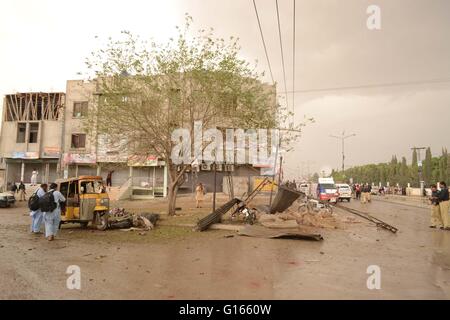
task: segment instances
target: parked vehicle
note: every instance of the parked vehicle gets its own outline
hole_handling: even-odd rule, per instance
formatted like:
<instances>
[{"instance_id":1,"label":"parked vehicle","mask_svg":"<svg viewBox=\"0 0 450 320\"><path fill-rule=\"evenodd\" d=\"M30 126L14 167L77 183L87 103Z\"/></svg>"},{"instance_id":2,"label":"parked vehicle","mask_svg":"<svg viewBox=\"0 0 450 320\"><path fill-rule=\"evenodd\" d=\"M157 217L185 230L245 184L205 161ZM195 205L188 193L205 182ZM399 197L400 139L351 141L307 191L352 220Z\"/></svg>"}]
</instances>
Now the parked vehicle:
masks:
<instances>
[{"instance_id":1,"label":"parked vehicle","mask_svg":"<svg viewBox=\"0 0 450 320\"><path fill-rule=\"evenodd\" d=\"M2 208L6 208L10 206L8 199L8 196L11 194L7 192L3 192L5 193L0 193L0 207Z\"/></svg>"},{"instance_id":2,"label":"parked vehicle","mask_svg":"<svg viewBox=\"0 0 450 320\"><path fill-rule=\"evenodd\" d=\"M95 227L101 230L105 230L107 228L109 207L109 197L102 181L102 177L98 176L81 176L77 177L66 179L56 181L59 190L67 200L63 205L65 208L61 214L61 223L79 223L84 227L86 227L90 221Z\"/></svg>"},{"instance_id":3,"label":"parked vehicle","mask_svg":"<svg viewBox=\"0 0 450 320\"><path fill-rule=\"evenodd\" d=\"M351 200L352 196L352 192L350 186L347 184L336 184L338 195L339 193L339 198L338 196L339 201L342 201L347 200L349 203Z\"/></svg>"},{"instance_id":4,"label":"parked vehicle","mask_svg":"<svg viewBox=\"0 0 450 320\"><path fill-rule=\"evenodd\" d=\"M316 183L315 193L316 199L321 200L319 201L337 202L339 195L333 178L319 178L317 185Z\"/></svg>"},{"instance_id":5,"label":"parked vehicle","mask_svg":"<svg viewBox=\"0 0 450 320\"><path fill-rule=\"evenodd\" d=\"M16 200L13 193L11 192L2 192L4 193L0 193L0 207L7 207L14 206Z\"/></svg>"},{"instance_id":6,"label":"parked vehicle","mask_svg":"<svg viewBox=\"0 0 450 320\"><path fill-rule=\"evenodd\" d=\"M299 187L299 191L304 193L307 194L309 193L309 185L306 183L301 183Z\"/></svg>"},{"instance_id":7,"label":"parked vehicle","mask_svg":"<svg viewBox=\"0 0 450 320\"><path fill-rule=\"evenodd\" d=\"M374 184L371 188L371 194L374 195L378 195L379 193L379 191L380 187L375 185Z\"/></svg>"}]
</instances>

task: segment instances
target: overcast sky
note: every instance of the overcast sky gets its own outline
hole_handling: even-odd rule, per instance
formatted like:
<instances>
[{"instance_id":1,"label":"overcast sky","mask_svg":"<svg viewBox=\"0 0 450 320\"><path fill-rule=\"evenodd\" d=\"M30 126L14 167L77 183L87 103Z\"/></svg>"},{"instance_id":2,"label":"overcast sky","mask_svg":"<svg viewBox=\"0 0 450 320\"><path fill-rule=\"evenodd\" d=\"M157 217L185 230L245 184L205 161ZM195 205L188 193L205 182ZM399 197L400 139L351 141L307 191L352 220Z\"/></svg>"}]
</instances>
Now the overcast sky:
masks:
<instances>
[{"instance_id":1,"label":"overcast sky","mask_svg":"<svg viewBox=\"0 0 450 320\"><path fill-rule=\"evenodd\" d=\"M175 33L174 25L181 25L186 11L191 15L197 28L213 27L219 37L238 36L241 40L242 56L250 61L258 60L260 69L268 71L265 81L271 82L253 6L252 0L167 0L163 1L135 0L120 1L86 0L1 0L0 5L0 95L20 91L65 91L65 80L79 78L76 73L84 70L84 58L100 45L96 35L101 39L118 36L121 30L129 30L146 38L151 37L163 42ZM319 89L440 79L450 79L450 0L371 0L296 0L296 49L295 90ZM413 146L431 146L434 155L440 153L441 147L450 148L450 81L445 83L425 83L417 85L296 93L295 98L295 113L297 121L301 121L304 115L315 117L316 123L306 126L303 136L295 145L295 151L287 155L286 174L296 175L308 169L312 172L328 168L337 168L341 166L340 144L337 140L330 138L329 134L356 133L355 137L348 139L346 145L347 165L389 161L392 154L409 157ZM275 0L256 0L271 64L278 91L284 91L284 84L276 16ZM282 35L288 92L292 90L293 60L293 0L279 0ZM369 31L366 26L367 8L371 3L381 7L381 30ZM289 94L288 104L292 108L293 98ZM282 95L279 102L286 103Z\"/></svg>"}]
</instances>

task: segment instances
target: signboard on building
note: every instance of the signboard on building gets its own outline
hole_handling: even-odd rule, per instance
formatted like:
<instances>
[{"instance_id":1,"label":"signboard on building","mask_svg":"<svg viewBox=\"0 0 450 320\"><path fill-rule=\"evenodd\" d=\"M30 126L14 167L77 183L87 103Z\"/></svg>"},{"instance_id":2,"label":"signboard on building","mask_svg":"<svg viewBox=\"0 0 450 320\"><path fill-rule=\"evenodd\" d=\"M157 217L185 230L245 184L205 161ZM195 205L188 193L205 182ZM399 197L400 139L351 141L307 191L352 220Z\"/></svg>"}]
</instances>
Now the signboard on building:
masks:
<instances>
[{"instance_id":1,"label":"signboard on building","mask_svg":"<svg viewBox=\"0 0 450 320\"><path fill-rule=\"evenodd\" d=\"M60 148L58 147L44 147L42 157L45 158L59 158L60 156Z\"/></svg>"},{"instance_id":2,"label":"signboard on building","mask_svg":"<svg viewBox=\"0 0 450 320\"><path fill-rule=\"evenodd\" d=\"M97 152L97 162L104 162L113 163L115 162L126 163L128 159L127 150L127 139L124 138L120 139L112 139L107 135L98 135Z\"/></svg>"},{"instance_id":3,"label":"signboard on building","mask_svg":"<svg viewBox=\"0 0 450 320\"><path fill-rule=\"evenodd\" d=\"M127 156L122 154L123 153L110 152L106 152L108 153L100 154L98 151L97 158L97 162L108 163L126 163L127 161Z\"/></svg>"},{"instance_id":4,"label":"signboard on building","mask_svg":"<svg viewBox=\"0 0 450 320\"><path fill-rule=\"evenodd\" d=\"M39 159L39 155L38 152L13 152L11 157L14 159Z\"/></svg>"},{"instance_id":5,"label":"signboard on building","mask_svg":"<svg viewBox=\"0 0 450 320\"><path fill-rule=\"evenodd\" d=\"M134 155L128 157L128 166L158 166L158 157L156 156L151 156L153 155L146 156Z\"/></svg>"},{"instance_id":6,"label":"signboard on building","mask_svg":"<svg viewBox=\"0 0 450 320\"><path fill-rule=\"evenodd\" d=\"M261 189L261 191L277 191L277 187L274 181L269 180ZM253 189L254 189L262 184L261 183L265 180L263 179L265 178L255 177L253 181Z\"/></svg>"},{"instance_id":7,"label":"signboard on building","mask_svg":"<svg viewBox=\"0 0 450 320\"><path fill-rule=\"evenodd\" d=\"M64 163L69 164L95 164L96 162L96 155L87 153L85 154L65 153L64 156Z\"/></svg>"}]
</instances>

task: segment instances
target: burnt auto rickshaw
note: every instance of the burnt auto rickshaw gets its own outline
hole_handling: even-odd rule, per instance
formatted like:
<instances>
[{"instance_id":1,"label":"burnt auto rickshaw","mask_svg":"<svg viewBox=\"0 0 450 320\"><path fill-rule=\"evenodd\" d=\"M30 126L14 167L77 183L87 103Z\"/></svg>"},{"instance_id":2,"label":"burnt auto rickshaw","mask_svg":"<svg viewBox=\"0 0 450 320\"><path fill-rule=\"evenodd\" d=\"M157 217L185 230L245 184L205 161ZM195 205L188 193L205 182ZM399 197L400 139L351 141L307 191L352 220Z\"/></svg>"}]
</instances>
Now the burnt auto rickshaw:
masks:
<instances>
[{"instance_id":1,"label":"burnt auto rickshaw","mask_svg":"<svg viewBox=\"0 0 450 320\"><path fill-rule=\"evenodd\" d=\"M90 222L93 226L100 230L104 230L107 228L109 207L109 198L101 176L79 176L79 177L57 180L58 189L66 199L66 203L62 204L61 223L80 223L82 227L87 227Z\"/></svg>"}]
</instances>

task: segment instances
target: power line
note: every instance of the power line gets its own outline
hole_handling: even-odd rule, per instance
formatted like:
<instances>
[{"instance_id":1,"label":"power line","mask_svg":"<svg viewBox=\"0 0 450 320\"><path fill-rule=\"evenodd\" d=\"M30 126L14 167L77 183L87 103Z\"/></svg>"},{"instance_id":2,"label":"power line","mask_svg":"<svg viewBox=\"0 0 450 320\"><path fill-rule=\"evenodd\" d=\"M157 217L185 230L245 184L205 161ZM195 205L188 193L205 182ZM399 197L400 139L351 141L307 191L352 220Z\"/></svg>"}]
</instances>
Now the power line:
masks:
<instances>
[{"instance_id":1,"label":"power line","mask_svg":"<svg viewBox=\"0 0 450 320\"><path fill-rule=\"evenodd\" d=\"M256 16L261 37L265 53L268 65L271 78L273 84L275 83L269 58L266 45L264 38L262 29L260 21L256 4L255 0L253 0L253 3Z\"/></svg>"},{"instance_id":2,"label":"power line","mask_svg":"<svg viewBox=\"0 0 450 320\"><path fill-rule=\"evenodd\" d=\"M321 92L324 91L338 91L342 90L361 89L367 88L390 87L402 86L413 85L427 84L446 83L450 83L450 79L433 79L429 80L410 81L400 82L387 83L375 84L362 85L348 86L339 87L319 88L313 89L295 90L291 91L279 92L280 94L299 93Z\"/></svg>"},{"instance_id":3,"label":"power line","mask_svg":"<svg viewBox=\"0 0 450 320\"><path fill-rule=\"evenodd\" d=\"M279 39L281 51L282 65L283 72L284 84L286 95L285 93L286 99L286 106L289 111L288 97L287 94L286 73L285 71L284 54L282 42L281 29L280 22L279 11L278 0L275 0L276 4L276 8L278 27Z\"/></svg>"},{"instance_id":4,"label":"power line","mask_svg":"<svg viewBox=\"0 0 450 320\"><path fill-rule=\"evenodd\" d=\"M293 72L292 97L292 104L293 104L292 108L293 114L292 119L294 123L295 113L295 71L296 51L296 2L297 1L293 0Z\"/></svg>"}]
</instances>

